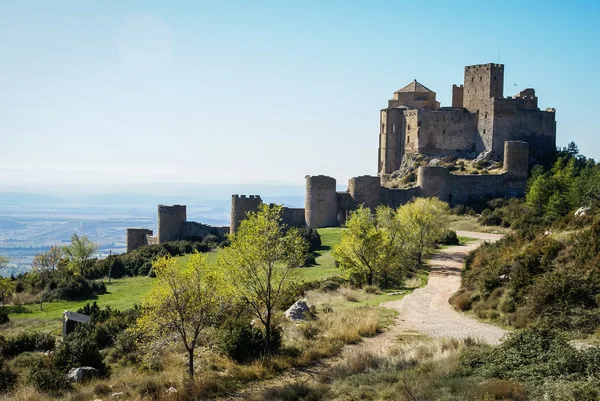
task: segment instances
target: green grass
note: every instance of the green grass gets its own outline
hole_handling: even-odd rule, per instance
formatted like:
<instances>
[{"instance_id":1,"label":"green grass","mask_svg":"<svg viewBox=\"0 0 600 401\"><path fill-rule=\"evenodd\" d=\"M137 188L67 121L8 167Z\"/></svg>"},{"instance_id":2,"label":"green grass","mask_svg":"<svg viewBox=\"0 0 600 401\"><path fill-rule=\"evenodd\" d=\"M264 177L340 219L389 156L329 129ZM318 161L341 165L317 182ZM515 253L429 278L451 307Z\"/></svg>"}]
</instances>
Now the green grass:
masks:
<instances>
[{"instance_id":1,"label":"green grass","mask_svg":"<svg viewBox=\"0 0 600 401\"><path fill-rule=\"evenodd\" d=\"M100 306L110 306L113 308L122 310L130 308L135 304L140 304L144 295L151 287L153 282L153 278L143 277L135 277L112 280L111 284L105 281L108 293L98 296L96 300ZM95 300L86 300L82 301L60 301L43 303L43 310L40 310L39 304L32 304L9 308L16 313L9 313L9 319L45 319L60 320L64 310L76 311L87 303L91 303Z\"/></svg>"},{"instance_id":2,"label":"green grass","mask_svg":"<svg viewBox=\"0 0 600 401\"><path fill-rule=\"evenodd\" d=\"M316 251L316 265L299 269L300 271L300 280L307 282L318 281L324 280L333 277L342 275L343 272L335 266L335 261L332 254L333 246L340 242L342 232L343 228L322 228L317 230L321 237L322 246Z\"/></svg>"}]
</instances>

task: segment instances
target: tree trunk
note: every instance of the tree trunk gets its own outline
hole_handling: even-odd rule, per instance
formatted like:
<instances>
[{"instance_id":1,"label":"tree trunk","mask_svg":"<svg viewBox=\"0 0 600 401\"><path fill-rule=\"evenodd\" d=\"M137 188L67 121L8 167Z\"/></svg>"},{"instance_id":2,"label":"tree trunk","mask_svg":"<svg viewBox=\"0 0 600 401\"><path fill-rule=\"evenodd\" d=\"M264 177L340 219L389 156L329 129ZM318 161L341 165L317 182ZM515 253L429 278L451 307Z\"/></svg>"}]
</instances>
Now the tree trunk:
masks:
<instances>
[{"instance_id":1,"label":"tree trunk","mask_svg":"<svg viewBox=\"0 0 600 401\"><path fill-rule=\"evenodd\" d=\"M265 331L265 343L266 341L265 347L265 351L267 355L271 355L271 326L270 322L271 320L271 314L269 310L267 310L266 324Z\"/></svg>"},{"instance_id":2,"label":"tree trunk","mask_svg":"<svg viewBox=\"0 0 600 401\"><path fill-rule=\"evenodd\" d=\"M368 282L368 284L370 287L373 283L373 274L372 270L370 270L367 278Z\"/></svg>"},{"instance_id":3,"label":"tree trunk","mask_svg":"<svg viewBox=\"0 0 600 401\"><path fill-rule=\"evenodd\" d=\"M192 348L188 350L189 355L188 368L188 373L190 378L193 378L194 376L194 349L192 346Z\"/></svg>"}]
</instances>

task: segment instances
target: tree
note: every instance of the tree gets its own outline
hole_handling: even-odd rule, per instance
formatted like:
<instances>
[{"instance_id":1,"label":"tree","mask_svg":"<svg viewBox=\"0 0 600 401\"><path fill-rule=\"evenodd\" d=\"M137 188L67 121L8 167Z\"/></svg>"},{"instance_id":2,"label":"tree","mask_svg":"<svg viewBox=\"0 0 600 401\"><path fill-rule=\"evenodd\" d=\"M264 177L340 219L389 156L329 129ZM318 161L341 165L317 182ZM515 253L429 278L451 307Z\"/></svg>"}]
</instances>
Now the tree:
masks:
<instances>
[{"instance_id":1,"label":"tree","mask_svg":"<svg viewBox=\"0 0 600 401\"><path fill-rule=\"evenodd\" d=\"M535 211L538 216L542 216L548 202L554 191L554 183L552 177L547 173L542 173L530 182L527 194L526 195L526 204L535 210Z\"/></svg>"},{"instance_id":2,"label":"tree","mask_svg":"<svg viewBox=\"0 0 600 401\"><path fill-rule=\"evenodd\" d=\"M64 252L62 247L56 245L52 245L47 251L35 255L32 261L32 268L39 273L47 276L52 275L55 271L59 263L64 256Z\"/></svg>"},{"instance_id":3,"label":"tree","mask_svg":"<svg viewBox=\"0 0 600 401\"><path fill-rule=\"evenodd\" d=\"M5 297L6 295L10 295L15 289L16 282L12 281L10 278L6 277L0 277L0 296L2 300L2 305L5 306Z\"/></svg>"},{"instance_id":4,"label":"tree","mask_svg":"<svg viewBox=\"0 0 600 401\"><path fill-rule=\"evenodd\" d=\"M421 267L423 255L431 251L442 234L447 225L447 217L449 213L449 209L448 204L443 202L436 198L417 198L411 202L402 206L398 210L400 220L406 227L411 237L410 242L414 247L413 252L417 267Z\"/></svg>"},{"instance_id":5,"label":"tree","mask_svg":"<svg viewBox=\"0 0 600 401\"><path fill-rule=\"evenodd\" d=\"M243 221L235 234L230 237L231 245L219 254L218 263L228 275L236 292L249 306L253 314L263 325L265 332L265 353L272 354L273 336L276 325L273 318L277 308L281 306L286 294L295 281L295 267L300 266L308 249L308 245L295 228L288 229L281 222L282 207L263 205L257 212L249 214L247 219Z\"/></svg>"},{"instance_id":6,"label":"tree","mask_svg":"<svg viewBox=\"0 0 600 401\"><path fill-rule=\"evenodd\" d=\"M200 340L200 336L207 327L217 324L219 320L226 315L231 304L232 293L231 288L225 281L223 272L208 263L206 257L198 252L190 256L184 267L179 266L177 260L169 256L161 257L153 263L153 270L156 275L155 284L144 298L143 305L143 313L137 324L143 331L152 335L166 335L173 332L177 333L188 353L188 373L191 379L194 374L194 350Z\"/></svg>"},{"instance_id":7,"label":"tree","mask_svg":"<svg viewBox=\"0 0 600 401\"><path fill-rule=\"evenodd\" d=\"M71 244L63 247L63 251L69 260L71 267L77 271L83 277L91 265L93 255L97 249L97 245L84 236L80 238L77 234L73 234L71 238Z\"/></svg>"},{"instance_id":8,"label":"tree","mask_svg":"<svg viewBox=\"0 0 600 401\"><path fill-rule=\"evenodd\" d=\"M9 260L9 259L5 257L0 255L0 272L6 268L8 264Z\"/></svg>"}]
</instances>

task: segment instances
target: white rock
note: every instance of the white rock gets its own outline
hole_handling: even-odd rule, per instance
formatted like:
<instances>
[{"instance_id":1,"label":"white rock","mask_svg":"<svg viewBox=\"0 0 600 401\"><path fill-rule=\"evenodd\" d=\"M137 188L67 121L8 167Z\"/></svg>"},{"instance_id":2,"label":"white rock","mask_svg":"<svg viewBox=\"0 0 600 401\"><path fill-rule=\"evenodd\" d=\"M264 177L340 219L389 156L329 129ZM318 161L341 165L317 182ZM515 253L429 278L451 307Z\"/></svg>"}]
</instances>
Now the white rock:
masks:
<instances>
[{"instance_id":1,"label":"white rock","mask_svg":"<svg viewBox=\"0 0 600 401\"><path fill-rule=\"evenodd\" d=\"M290 308L285 311L284 315L292 321L302 321L312 317L312 314L305 300L299 300L293 304Z\"/></svg>"},{"instance_id":2,"label":"white rock","mask_svg":"<svg viewBox=\"0 0 600 401\"><path fill-rule=\"evenodd\" d=\"M98 376L99 374L98 370L92 367L86 366L83 367L73 368L68 371L67 378L70 380L76 382L80 382L91 379Z\"/></svg>"},{"instance_id":3,"label":"white rock","mask_svg":"<svg viewBox=\"0 0 600 401\"><path fill-rule=\"evenodd\" d=\"M575 213L574 215L578 217L586 215L589 210L590 212L590 207L580 207Z\"/></svg>"},{"instance_id":4,"label":"white rock","mask_svg":"<svg viewBox=\"0 0 600 401\"><path fill-rule=\"evenodd\" d=\"M119 398L125 393L123 392L115 392L110 395L111 398Z\"/></svg>"}]
</instances>

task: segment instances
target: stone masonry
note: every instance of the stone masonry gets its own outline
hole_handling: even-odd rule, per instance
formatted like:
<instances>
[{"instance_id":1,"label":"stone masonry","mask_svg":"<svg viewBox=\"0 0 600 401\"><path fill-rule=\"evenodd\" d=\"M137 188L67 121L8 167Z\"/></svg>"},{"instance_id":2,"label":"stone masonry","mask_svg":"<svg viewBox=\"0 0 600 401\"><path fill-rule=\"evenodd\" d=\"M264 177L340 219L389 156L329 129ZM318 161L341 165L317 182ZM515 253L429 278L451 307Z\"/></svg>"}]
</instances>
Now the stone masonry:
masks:
<instances>
[{"instance_id":1,"label":"stone masonry","mask_svg":"<svg viewBox=\"0 0 600 401\"><path fill-rule=\"evenodd\" d=\"M387 107L380 112L380 127L378 161L378 174L383 177L396 171L400 166L404 155L408 153L419 153L434 156L453 156L475 158L480 152L491 151L493 157L502 160L505 141L524 141L530 144L530 157L538 161L549 153L555 150L556 134L555 109L540 110L534 89L528 88L511 97L504 97L504 65L489 63L465 67L464 84L452 86L452 107L441 107L434 92L416 81L395 92Z\"/></svg>"}]
</instances>

